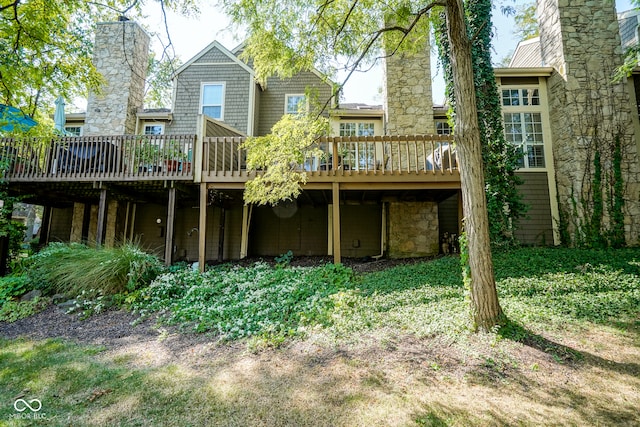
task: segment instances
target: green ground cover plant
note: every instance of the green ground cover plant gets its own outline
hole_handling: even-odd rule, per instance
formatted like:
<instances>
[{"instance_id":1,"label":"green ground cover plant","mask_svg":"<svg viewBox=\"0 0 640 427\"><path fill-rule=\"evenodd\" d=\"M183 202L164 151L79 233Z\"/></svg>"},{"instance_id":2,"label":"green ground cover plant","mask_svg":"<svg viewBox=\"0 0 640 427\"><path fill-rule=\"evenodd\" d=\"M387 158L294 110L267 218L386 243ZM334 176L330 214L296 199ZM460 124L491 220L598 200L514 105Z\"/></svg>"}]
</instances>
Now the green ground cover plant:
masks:
<instances>
[{"instance_id":1,"label":"green ground cover plant","mask_svg":"<svg viewBox=\"0 0 640 427\"><path fill-rule=\"evenodd\" d=\"M315 268L295 267L272 267L262 261L249 267L225 265L214 268L202 274L189 268L159 276L150 286L142 291L133 306L134 310L144 316L159 311L163 320L168 323L187 326L198 332L211 332L225 339L235 339L247 337L261 337L273 342L280 342L285 338L297 335L305 325L327 323L330 311L334 305L331 296L351 285L353 273L347 268L330 264Z\"/></svg>"}]
</instances>

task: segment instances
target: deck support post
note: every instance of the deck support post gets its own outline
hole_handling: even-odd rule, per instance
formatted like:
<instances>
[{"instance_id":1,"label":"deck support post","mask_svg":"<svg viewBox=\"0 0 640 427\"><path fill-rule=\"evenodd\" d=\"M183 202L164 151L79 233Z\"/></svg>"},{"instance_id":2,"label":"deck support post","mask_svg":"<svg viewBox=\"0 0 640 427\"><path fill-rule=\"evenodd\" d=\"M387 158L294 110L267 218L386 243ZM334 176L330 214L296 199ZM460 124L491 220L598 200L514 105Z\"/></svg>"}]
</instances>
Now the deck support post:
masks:
<instances>
[{"instance_id":1,"label":"deck support post","mask_svg":"<svg viewBox=\"0 0 640 427\"><path fill-rule=\"evenodd\" d=\"M248 237L250 225L252 210L252 205L244 205L243 210L242 229L241 240L240 259L246 258L248 254Z\"/></svg>"},{"instance_id":2,"label":"deck support post","mask_svg":"<svg viewBox=\"0 0 640 427\"><path fill-rule=\"evenodd\" d=\"M42 246L48 244L49 239L51 219L52 213L52 207L48 206L44 206L42 220L40 230L39 245Z\"/></svg>"},{"instance_id":3,"label":"deck support post","mask_svg":"<svg viewBox=\"0 0 640 427\"><path fill-rule=\"evenodd\" d=\"M107 188L101 188L98 209L98 213L96 229L96 246L98 247L102 246L103 241L103 237L105 229L105 221L107 206L106 200L107 194Z\"/></svg>"},{"instance_id":4,"label":"deck support post","mask_svg":"<svg viewBox=\"0 0 640 427\"><path fill-rule=\"evenodd\" d=\"M226 214L226 210L223 202L220 208L219 230L218 247L218 253L217 258L218 262L222 262L224 259L224 250L225 236Z\"/></svg>"},{"instance_id":5,"label":"deck support post","mask_svg":"<svg viewBox=\"0 0 640 427\"><path fill-rule=\"evenodd\" d=\"M165 247L165 252L164 256L165 260L165 265L170 266L172 262L173 247L174 229L175 212L176 198L176 188L172 186L169 190L169 193L167 209L166 232Z\"/></svg>"},{"instance_id":6,"label":"deck support post","mask_svg":"<svg viewBox=\"0 0 640 427\"><path fill-rule=\"evenodd\" d=\"M334 264L341 264L341 250L340 217L339 188L339 182L332 182L332 230L333 252Z\"/></svg>"},{"instance_id":7,"label":"deck support post","mask_svg":"<svg viewBox=\"0 0 640 427\"><path fill-rule=\"evenodd\" d=\"M134 230L136 217L137 203L133 203L131 217L131 224L129 234L129 240L133 242L134 236Z\"/></svg>"},{"instance_id":8,"label":"deck support post","mask_svg":"<svg viewBox=\"0 0 640 427\"><path fill-rule=\"evenodd\" d=\"M198 263L200 272L204 272L206 260L206 233L207 213L208 191L207 183L200 183L200 190L199 213L198 241Z\"/></svg>"},{"instance_id":9,"label":"deck support post","mask_svg":"<svg viewBox=\"0 0 640 427\"><path fill-rule=\"evenodd\" d=\"M458 237L461 235L464 230L464 213L463 208L462 191L458 189Z\"/></svg>"}]
</instances>

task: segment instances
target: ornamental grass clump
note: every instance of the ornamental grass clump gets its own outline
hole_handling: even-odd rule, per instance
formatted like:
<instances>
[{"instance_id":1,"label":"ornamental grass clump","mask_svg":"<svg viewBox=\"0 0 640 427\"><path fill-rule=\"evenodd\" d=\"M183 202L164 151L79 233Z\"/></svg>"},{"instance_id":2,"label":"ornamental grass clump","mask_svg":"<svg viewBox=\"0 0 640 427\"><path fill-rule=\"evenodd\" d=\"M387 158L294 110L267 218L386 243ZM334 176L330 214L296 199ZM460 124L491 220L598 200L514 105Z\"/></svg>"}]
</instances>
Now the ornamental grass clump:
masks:
<instances>
[{"instance_id":1,"label":"ornamental grass clump","mask_svg":"<svg viewBox=\"0 0 640 427\"><path fill-rule=\"evenodd\" d=\"M161 262L156 256L146 253L136 243L126 242L115 247L109 248L92 248L82 244L72 243L73 244L53 243L29 259L29 268L27 273L33 284L46 293L60 293L72 296L80 295L84 291L98 292L104 295L113 295L127 291L133 291L148 285L163 269Z\"/></svg>"},{"instance_id":2,"label":"ornamental grass clump","mask_svg":"<svg viewBox=\"0 0 640 427\"><path fill-rule=\"evenodd\" d=\"M247 337L260 337L272 342L279 342L288 337L299 335L307 325L327 323L330 319L330 311L335 301L330 296L349 288L353 278L353 271L342 266L329 264L313 268L306 267L274 268L265 263L257 263L250 267L224 265L201 274L190 269L161 275L148 288L143 290L133 309L144 316L153 312L159 312L164 321L171 324L189 325L197 332L212 332L224 339L235 339Z\"/></svg>"}]
</instances>

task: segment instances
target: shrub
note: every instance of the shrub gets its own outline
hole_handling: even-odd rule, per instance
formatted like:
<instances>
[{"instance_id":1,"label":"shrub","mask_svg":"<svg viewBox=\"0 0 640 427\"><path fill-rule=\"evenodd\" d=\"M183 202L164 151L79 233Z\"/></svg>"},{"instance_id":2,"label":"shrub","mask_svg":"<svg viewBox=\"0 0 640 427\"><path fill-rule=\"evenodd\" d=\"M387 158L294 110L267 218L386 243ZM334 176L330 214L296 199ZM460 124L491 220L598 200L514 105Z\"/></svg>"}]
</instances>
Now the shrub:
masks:
<instances>
[{"instance_id":1,"label":"shrub","mask_svg":"<svg viewBox=\"0 0 640 427\"><path fill-rule=\"evenodd\" d=\"M9 276L0 278L0 305L6 301L19 297L23 295L30 290L31 290L30 283L27 277L23 276Z\"/></svg>"},{"instance_id":2,"label":"shrub","mask_svg":"<svg viewBox=\"0 0 640 427\"><path fill-rule=\"evenodd\" d=\"M265 338L274 343L281 342L284 338L301 333L304 325L328 322L329 312L335 301L330 296L344 290L352 279L353 275L350 269L330 264L314 268L294 267L285 269L271 267L265 263L256 263L253 267L221 266L202 274L195 271L185 270L165 274L157 278L148 289L142 291L142 298L134 304L134 310L143 315L153 312L160 312L167 323L189 324L198 332L212 331L225 339L232 339L254 336Z\"/></svg>"},{"instance_id":3,"label":"shrub","mask_svg":"<svg viewBox=\"0 0 640 427\"><path fill-rule=\"evenodd\" d=\"M111 295L127 291L132 291L148 285L163 269L161 262L158 258L145 252L137 245L133 243L127 242L116 247L110 248L91 248L85 245L72 243L73 244L52 243L40 252L29 259L28 275L35 285L46 293L63 293L69 295L78 295L85 291L99 291L104 295Z\"/></svg>"}]
</instances>

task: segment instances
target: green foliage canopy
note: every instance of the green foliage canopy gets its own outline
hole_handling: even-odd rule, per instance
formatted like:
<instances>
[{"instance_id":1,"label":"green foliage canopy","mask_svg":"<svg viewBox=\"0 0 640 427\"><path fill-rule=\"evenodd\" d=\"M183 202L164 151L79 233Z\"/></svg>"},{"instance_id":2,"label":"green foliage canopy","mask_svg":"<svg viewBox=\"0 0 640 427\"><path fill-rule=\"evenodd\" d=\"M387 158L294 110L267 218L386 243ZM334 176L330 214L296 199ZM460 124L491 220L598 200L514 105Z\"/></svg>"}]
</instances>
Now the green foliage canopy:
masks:
<instances>
[{"instance_id":1,"label":"green foliage canopy","mask_svg":"<svg viewBox=\"0 0 640 427\"><path fill-rule=\"evenodd\" d=\"M105 0L98 2L90 2L82 0L14 0L1 2L0 10L0 103L18 108L25 114L39 121L46 121L53 110L54 101L59 95L68 100L86 96L88 89L98 90L101 79L92 63L94 28L96 22L113 20L126 13L129 17L140 17L144 3L158 3L163 11L172 10L184 14L197 12L196 0L151 0L147 1L117 0Z\"/></svg>"},{"instance_id":2,"label":"green foliage canopy","mask_svg":"<svg viewBox=\"0 0 640 427\"><path fill-rule=\"evenodd\" d=\"M307 157L322 155L316 143L317 138L328 132L328 121L324 116L298 115L287 114L272 128L271 133L265 136L250 138L244 143L244 147L247 151L247 169L255 171L261 171L255 178L247 182L244 197L246 203L264 204L268 203L274 205L282 200L295 199L301 192L300 184L306 183L306 172L300 168Z\"/></svg>"}]
</instances>

